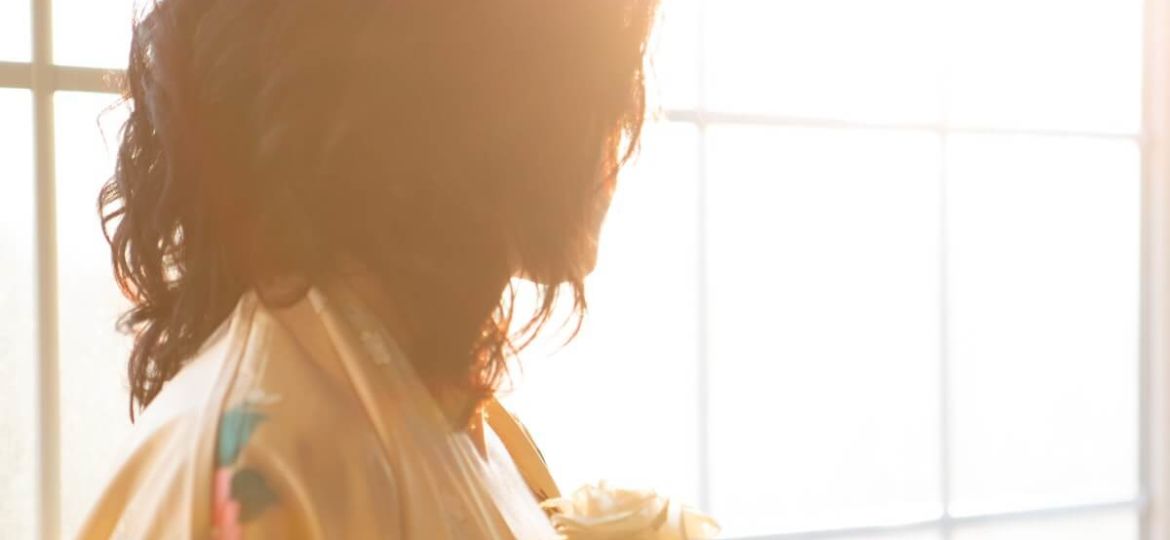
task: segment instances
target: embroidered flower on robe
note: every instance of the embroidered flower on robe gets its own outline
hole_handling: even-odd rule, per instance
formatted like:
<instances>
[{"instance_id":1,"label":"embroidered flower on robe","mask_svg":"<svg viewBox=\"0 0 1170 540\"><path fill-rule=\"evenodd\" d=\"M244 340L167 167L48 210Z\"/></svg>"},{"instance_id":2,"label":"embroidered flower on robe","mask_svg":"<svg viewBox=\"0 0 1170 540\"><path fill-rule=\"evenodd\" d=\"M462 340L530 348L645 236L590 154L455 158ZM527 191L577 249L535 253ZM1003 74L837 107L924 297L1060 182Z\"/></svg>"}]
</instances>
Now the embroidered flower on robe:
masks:
<instances>
[{"instance_id":1,"label":"embroidered flower on robe","mask_svg":"<svg viewBox=\"0 0 1170 540\"><path fill-rule=\"evenodd\" d=\"M243 449L254 432L266 418L263 414L253 411L250 400L228 410L220 417L216 456L216 468L213 490L213 513L214 537L219 540L239 540L242 536L242 524L255 518L276 501L276 495L260 472L252 468L238 465L238 459Z\"/></svg>"}]
</instances>

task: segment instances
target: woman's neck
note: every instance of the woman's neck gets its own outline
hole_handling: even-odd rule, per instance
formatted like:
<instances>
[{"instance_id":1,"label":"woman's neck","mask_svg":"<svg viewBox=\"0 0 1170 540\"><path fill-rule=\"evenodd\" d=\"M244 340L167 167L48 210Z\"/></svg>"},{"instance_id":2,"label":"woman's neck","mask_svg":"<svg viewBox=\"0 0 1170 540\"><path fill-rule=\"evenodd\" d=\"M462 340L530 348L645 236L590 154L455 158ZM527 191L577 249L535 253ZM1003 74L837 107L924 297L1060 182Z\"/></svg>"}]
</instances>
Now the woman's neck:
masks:
<instances>
[{"instance_id":1,"label":"woman's neck","mask_svg":"<svg viewBox=\"0 0 1170 540\"><path fill-rule=\"evenodd\" d=\"M403 309L400 302L394 301L383 282L363 265L351 259L345 259L340 266L340 276L344 284L355 293L394 339L400 348L412 356L416 356L419 330L416 326L417 322L408 316L410 309ZM428 380L424 378L423 383L429 390L435 402L453 426L468 433L482 455L487 452L483 433L482 396L475 395L466 388L449 381ZM499 298L508 283L503 282L494 296ZM469 368L474 364L469 357L467 364ZM490 317L490 309L486 310Z\"/></svg>"}]
</instances>

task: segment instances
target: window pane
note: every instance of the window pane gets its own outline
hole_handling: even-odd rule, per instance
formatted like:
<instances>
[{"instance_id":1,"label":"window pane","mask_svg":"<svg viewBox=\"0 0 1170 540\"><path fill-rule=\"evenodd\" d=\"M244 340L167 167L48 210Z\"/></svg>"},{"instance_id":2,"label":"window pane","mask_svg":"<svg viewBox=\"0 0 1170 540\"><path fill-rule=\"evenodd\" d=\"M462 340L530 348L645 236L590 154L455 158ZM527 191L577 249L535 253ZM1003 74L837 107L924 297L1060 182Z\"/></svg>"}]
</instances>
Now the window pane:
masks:
<instances>
[{"instance_id":1,"label":"window pane","mask_svg":"<svg viewBox=\"0 0 1170 540\"><path fill-rule=\"evenodd\" d=\"M623 174L603 235L598 267L588 281L589 314L578 338L563 350L555 351L565 336L548 336L522 355L524 381L520 389L506 399L530 429L565 491L605 478L622 487L648 487L691 504L698 503L696 413L697 363L696 182L695 166L696 130L687 124L648 125L642 156L628 174Z\"/></svg>"},{"instance_id":2,"label":"window pane","mask_svg":"<svg viewBox=\"0 0 1170 540\"><path fill-rule=\"evenodd\" d=\"M115 96L106 94L60 93L56 96L57 176L60 318L60 365L62 472L62 530L71 537L109 475L129 429L127 389L124 372L130 344L129 338L115 331L115 322L127 305L114 283L109 256L95 208L99 187L113 172L113 155L118 147L117 130L126 116L122 107L101 117L101 130L98 123L104 109L115 103Z\"/></svg>"},{"instance_id":3,"label":"window pane","mask_svg":"<svg viewBox=\"0 0 1170 540\"><path fill-rule=\"evenodd\" d=\"M950 115L954 123L1014 127L1103 130L1137 133L1139 126L1141 89L1142 5L1141 0L955 0L947 34L952 37L954 60L950 84Z\"/></svg>"},{"instance_id":4,"label":"window pane","mask_svg":"<svg viewBox=\"0 0 1170 540\"><path fill-rule=\"evenodd\" d=\"M8 0L0 3L0 61L7 61L28 62L31 57L31 37L30 1Z\"/></svg>"},{"instance_id":5,"label":"window pane","mask_svg":"<svg viewBox=\"0 0 1170 540\"><path fill-rule=\"evenodd\" d=\"M1139 154L1135 142L1026 137L954 136L948 150L948 198L950 310L949 327L954 413L954 496L956 513L1012 510L1044 505L1134 497L1137 488L1139 239Z\"/></svg>"},{"instance_id":6,"label":"window pane","mask_svg":"<svg viewBox=\"0 0 1170 540\"><path fill-rule=\"evenodd\" d=\"M1139 532L1137 516L1132 512L1118 512L1116 513L1089 513L1076 516L993 523L957 527L952 534L952 540L1127 540L1137 540Z\"/></svg>"},{"instance_id":7,"label":"window pane","mask_svg":"<svg viewBox=\"0 0 1170 540\"><path fill-rule=\"evenodd\" d=\"M938 395L939 306L939 142L931 135L804 129L726 127L710 129L709 229L712 511L725 521L730 536L774 533L778 531L872 525L938 517L939 472Z\"/></svg>"},{"instance_id":8,"label":"window pane","mask_svg":"<svg viewBox=\"0 0 1170 540\"><path fill-rule=\"evenodd\" d=\"M788 115L859 120L926 121L939 117L940 57L937 32L940 27L939 2L932 0L790 0L786 1L720 0L707 2L706 63L710 108L714 110L742 112L767 112Z\"/></svg>"},{"instance_id":9,"label":"window pane","mask_svg":"<svg viewBox=\"0 0 1170 540\"><path fill-rule=\"evenodd\" d=\"M664 108L689 109L696 107L698 82L697 66L698 62L698 0L664 0L661 6L659 22L651 41L651 59L652 69L648 78L648 93L649 103Z\"/></svg>"},{"instance_id":10,"label":"window pane","mask_svg":"<svg viewBox=\"0 0 1170 540\"><path fill-rule=\"evenodd\" d=\"M37 380L35 283L34 276L35 257L34 196L31 97L28 91L0 89L0 137L0 177L4 178L4 202L0 217L0 304L5 307L0 320L0 440L4 441L0 450L0 502L0 530L14 538L30 538L34 536L37 504L36 478L38 465L36 454L36 392Z\"/></svg>"},{"instance_id":11,"label":"window pane","mask_svg":"<svg viewBox=\"0 0 1170 540\"><path fill-rule=\"evenodd\" d=\"M131 26L134 14L134 0L52 0L52 11L54 31L53 40L54 64L104 68L125 68L128 62L129 46L131 39Z\"/></svg>"}]
</instances>

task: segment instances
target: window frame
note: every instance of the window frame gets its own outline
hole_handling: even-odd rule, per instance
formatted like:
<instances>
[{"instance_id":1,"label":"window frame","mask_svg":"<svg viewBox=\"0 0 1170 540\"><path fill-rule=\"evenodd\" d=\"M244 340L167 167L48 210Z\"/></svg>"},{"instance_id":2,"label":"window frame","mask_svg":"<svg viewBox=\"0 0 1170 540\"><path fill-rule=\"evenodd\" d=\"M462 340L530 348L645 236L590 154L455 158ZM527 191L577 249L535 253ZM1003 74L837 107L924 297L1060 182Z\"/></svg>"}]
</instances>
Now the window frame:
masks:
<instances>
[{"instance_id":1,"label":"window frame","mask_svg":"<svg viewBox=\"0 0 1170 540\"><path fill-rule=\"evenodd\" d=\"M710 0L696 0L698 16L696 74L697 95L695 108L665 110L666 120L696 124L699 132L697 159L699 190L698 212L699 286L698 425L700 505L710 509L708 432L710 391L708 381L710 351L707 346L707 229L705 201L709 179L707 163L707 128L712 125L748 125L776 127L931 133L939 137L944 154L950 135L1016 135L1118 140L1136 143L1140 152L1142 193L1138 377L1138 491L1134 497L1119 500L957 516L951 513L951 443L950 360L947 348L948 288L946 264L948 241L945 225L940 236L940 328L939 449L941 514L937 518L901 524L857 527L743 537L735 540L797 540L861 538L879 534L937 532L941 540L950 540L955 527L991 523L1003 523L1129 510L1137 514L1139 538L1146 540L1170 536L1170 331L1170 279L1157 279L1170 274L1170 0L1145 0L1142 11L1142 107L1139 133L953 125L944 118L932 123L864 122L768 114L723 113L706 107L705 9ZM942 186L944 224L947 171L940 166L939 177Z\"/></svg>"},{"instance_id":2,"label":"window frame","mask_svg":"<svg viewBox=\"0 0 1170 540\"><path fill-rule=\"evenodd\" d=\"M1142 254L1139 374L1139 492L1133 499L956 517L949 512L950 445L948 361L945 338L940 353L940 452L942 511L937 519L894 525L768 535L742 539L811 540L880 534L939 531L941 539L948 540L955 526L1131 510L1138 514L1142 539L1170 537L1170 330L1170 218L1170 0L1144 0L1142 128L1139 134L954 126L942 121L924 124L841 121L778 115L728 114L706 109L705 10L709 0L697 0L697 98L695 108L664 110L666 121L694 124L699 132L695 166L698 172L697 228L698 310L699 315L697 420L700 506L710 508L709 400L708 289L706 192L708 183L707 128L713 125L735 125L924 132L936 134L945 146L949 134L972 134L1066 136L1133 140L1140 146L1142 165ZM31 0L32 50L28 62L0 62L0 88L27 89L32 95L33 116L35 207L36 384L37 430L37 527L40 539L53 540L61 538L60 477L59 324L54 113L54 94L59 91L115 93L119 70L54 65L52 47L52 0ZM939 332L946 332L945 258L946 232L939 240L944 251L939 270L944 277Z\"/></svg>"},{"instance_id":3,"label":"window frame","mask_svg":"<svg viewBox=\"0 0 1170 540\"><path fill-rule=\"evenodd\" d=\"M0 87L29 90L31 94L33 111L33 158L35 250L34 265L36 320L36 435L35 444L37 459L36 487L37 511L35 529L43 540L55 540L62 537L60 500L61 484L59 373L59 325L56 196L54 95L59 91L117 93L115 82L118 72L113 70L54 65L52 58L52 0L29 0L32 47L29 62L0 62Z\"/></svg>"},{"instance_id":4,"label":"window frame","mask_svg":"<svg viewBox=\"0 0 1170 540\"><path fill-rule=\"evenodd\" d=\"M1141 437L1139 466L1143 500L1141 527L1142 537L1150 540L1170 536L1170 325L1170 254L1170 0L1146 0L1144 14L1143 102L1142 125L1142 277L1140 421Z\"/></svg>"}]
</instances>

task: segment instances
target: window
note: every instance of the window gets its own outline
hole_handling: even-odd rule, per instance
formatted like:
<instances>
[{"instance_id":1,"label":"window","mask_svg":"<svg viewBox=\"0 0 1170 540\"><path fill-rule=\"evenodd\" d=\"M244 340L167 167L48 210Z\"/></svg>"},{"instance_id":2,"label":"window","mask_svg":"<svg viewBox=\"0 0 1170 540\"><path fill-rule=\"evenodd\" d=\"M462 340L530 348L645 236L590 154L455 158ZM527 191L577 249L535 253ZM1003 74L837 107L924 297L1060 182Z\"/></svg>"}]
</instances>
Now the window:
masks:
<instances>
[{"instance_id":1,"label":"window","mask_svg":"<svg viewBox=\"0 0 1170 540\"><path fill-rule=\"evenodd\" d=\"M527 354L521 385L511 398L566 486L608 477L617 483L654 487L705 508L722 520L728 537L865 539L1138 538L1144 526L1140 365L1143 4L1136 0L1003 0L680 0L667 2L657 65L665 118L647 135L642 159L622 182L604 235L599 268L589 282L592 311L577 341L558 351L555 339Z\"/></svg>"},{"instance_id":2,"label":"window","mask_svg":"<svg viewBox=\"0 0 1170 540\"><path fill-rule=\"evenodd\" d=\"M77 528L110 475L109 464L117 461L130 428L125 363L131 348L127 336L112 331L119 316L130 306L114 285L112 269L105 262L110 258L95 210L97 189L112 172L118 140L114 138L125 119L125 110L107 110L117 102L110 94L58 91L55 97L56 197L57 289L61 308L57 318L60 410L60 475L62 486L77 486L60 492L63 532L70 533Z\"/></svg>"},{"instance_id":3,"label":"window","mask_svg":"<svg viewBox=\"0 0 1170 540\"><path fill-rule=\"evenodd\" d=\"M1161 186L1148 164L1169 147L1148 136L1158 120L1142 102L1170 104L1170 92L1151 69L1170 74L1170 36L1170 0L1039 0L665 0L651 93L661 112L647 127L642 155L622 179L604 234L599 267L589 281L591 311L577 340L563 348L552 334L524 353L516 387L504 397L530 428L566 489L606 477L619 485L652 487L718 516L729 538L945 540L1153 538L1151 515L1166 504L1153 494L1162 393L1147 391L1141 374L1161 373L1150 346L1163 332L1150 319L1155 256L1149 228L1159 208L1141 186ZM105 75L125 60L132 0L36 0L0 3L0 163L6 198L0 217L0 297L7 309L0 330L0 529L14 538L70 538L102 485L129 429L123 365L130 342L112 329L124 304L113 283L94 208L97 188L112 170L117 128L124 117Z\"/></svg>"},{"instance_id":4,"label":"window","mask_svg":"<svg viewBox=\"0 0 1170 540\"><path fill-rule=\"evenodd\" d=\"M0 457L6 464L0 471L0 528L8 538L71 538L109 475L129 429L124 364L130 341L114 331L116 319L126 306L114 284L95 209L97 189L112 172L117 130L125 116L102 69L123 64L132 12L129 1L4 2L0 7L0 88L0 140L6 199L0 232L0 295L7 309L0 332L0 400L6 413L0 414L0 435L5 441ZM54 32L47 32L51 14ZM56 55L47 58L50 43Z\"/></svg>"},{"instance_id":5,"label":"window","mask_svg":"<svg viewBox=\"0 0 1170 540\"><path fill-rule=\"evenodd\" d=\"M34 228L33 202L34 198L32 142L28 135L32 131L31 96L27 90L0 89L0 118L7 120L0 124L0 144L4 149L4 176L6 180L6 202L0 216L0 301L22 317L6 317L0 328L0 383L0 405L6 413L0 416L0 436L6 441L0 448L0 458L6 465L0 472L0 499L6 502L0 514L0 528L22 538L30 537L35 530L31 518L36 512L36 426L35 401L36 397L35 322L29 315L35 312L33 248L34 238L30 233Z\"/></svg>"}]
</instances>

